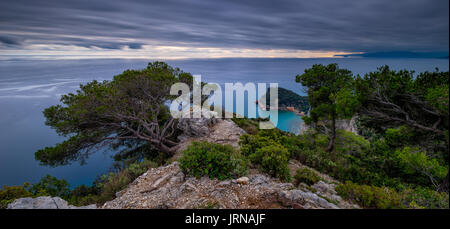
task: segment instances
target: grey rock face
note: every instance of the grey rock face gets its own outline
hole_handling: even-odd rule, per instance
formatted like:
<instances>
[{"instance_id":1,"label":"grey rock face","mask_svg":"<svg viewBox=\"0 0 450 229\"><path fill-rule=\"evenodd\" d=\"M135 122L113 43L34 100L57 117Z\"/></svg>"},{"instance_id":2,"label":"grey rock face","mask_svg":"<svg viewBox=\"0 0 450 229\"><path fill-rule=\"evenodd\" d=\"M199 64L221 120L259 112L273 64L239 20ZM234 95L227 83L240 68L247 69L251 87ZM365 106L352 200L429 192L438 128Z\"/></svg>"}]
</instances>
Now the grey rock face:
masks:
<instances>
[{"instance_id":1,"label":"grey rock face","mask_svg":"<svg viewBox=\"0 0 450 229\"><path fill-rule=\"evenodd\" d=\"M302 206L302 208L308 208L331 209L337 209L339 208L335 205L322 198L315 194L310 192L306 192L296 189L295 190L281 191L278 194L279 201L284 205L286 206L290 206L294 207L298 206Z\"/></svg>"},{"instance_id":2,"label":"grey rock face","mask_svg":"<svg viewBox=\"0 0 450 229\"><path fill-rule=\"evenodd\" d=\"M211 112L204 112L202 118L180 118L178 124L177 123L177 128L183 132L183 134L179 136L179 140L183 141L190 137L202 137L207 135L210 134L210 126L214 125L217 121L215 117L215 112L209 111Z\"/></svg>"},{"instance_id":3,"label":"grey rock face","mask_svg":"<svg viewBox=\"0 0 450 229\"><path fill-rule=\"evenodd\" d=\"M358 134L358 129L356 124L356 120L359 118L357 116L353 116L350 120L346 119L338 120L336 120L336 129L344 130L347 131L351 132L355 134ZM300 130L300 134L302 134L306 132L307 130L312 128L312 126L307 125L304 121L301 125Z\"/></svg>"},{"instance_id":4,"label":"grey rock face","mask_svg":"<svg viewBox=\"0 0 450 229\"><path fill-rule=\"evenodd\" d=\"M44 197L30 198L23 198L17 199L13 202L8 205L8 209L96 209L96 205L95 204L86 206L78 207L70 205L64 200L59 197L55 197L43 196Z\"/></svg>"},{"instance_id":5,"label":"grey rock face","mask_svg":"<svg viewBox=\"0 0 450 229\"><path fill-rule=\"evenodd\" d=\"M280 181L265 174L255 173L251 173L244 177L237 179L220 181L216 179L211 179L205 176L198 179L194 177L186 176L181 172L178 161L169 165L151 169L149 171L138 178L122 192L120 196L113 200L107 202L101 207L107 209L130 209L162 208L160 207L181 209L188 208L201 208L205 207L224 208L242 208L246 209L251 208L326 208L330 209L341 208L352 208L350 206L329 202L328 197L324 197L319 194L314 193L297 189L292 183L281 183ZM324 189L331 189L324 184L320 183Z\"/></svg>"}]
</instances>

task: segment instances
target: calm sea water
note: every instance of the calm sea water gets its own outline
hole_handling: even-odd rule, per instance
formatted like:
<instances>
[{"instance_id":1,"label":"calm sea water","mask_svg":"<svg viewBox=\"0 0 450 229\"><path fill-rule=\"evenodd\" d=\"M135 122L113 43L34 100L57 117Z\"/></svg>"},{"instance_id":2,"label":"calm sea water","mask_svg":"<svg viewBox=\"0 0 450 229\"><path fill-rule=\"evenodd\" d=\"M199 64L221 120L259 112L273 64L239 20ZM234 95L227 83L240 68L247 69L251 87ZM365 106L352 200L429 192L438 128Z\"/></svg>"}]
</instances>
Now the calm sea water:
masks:
<instances>
[{"instance_id":1,"label":"calm sea water","mask_svg":"<svg viewBox=\"0 0 450 229\"><path fill-rule=\"evenodd\" d=\"M97 175L107 172L112 164L111 153L101 152L91 155L83 166L76 162L67 166L52 168L40 165L34 158L34 151L52 145L65 140L44 124L44 118L41 112L47 107L58 103L60 95L77 90L80 83L85 83L94 79L99 80L107 80L127 69L144 69L148 61L140 60L83 60L29 61L23 60L7 61L0 61L0 185L18 185L24 182L36 182L43 176L47 174L66 179L73 186L81 184L91 184ZM338 63L341 67L350 69L356 74L363 74L370 71L374 71L377 67L387 64L395 69L407 69L419 72L427 70L431 71L438 67L442 70L449 70L448 59L362 59L235 59L175 60L167 62L173 66L179 67L185 71L202 75L203 81L223 84L227 82L233 83L240 82L268 83L275 82L280 86L294 91L299 94L304 95L303 90L299 84L295 83L295 75L302 73L304 69L318 63ZM301 118L289 112L280 112L278 128L296 133L301 123Z\"/></svg>"}]
</instances>

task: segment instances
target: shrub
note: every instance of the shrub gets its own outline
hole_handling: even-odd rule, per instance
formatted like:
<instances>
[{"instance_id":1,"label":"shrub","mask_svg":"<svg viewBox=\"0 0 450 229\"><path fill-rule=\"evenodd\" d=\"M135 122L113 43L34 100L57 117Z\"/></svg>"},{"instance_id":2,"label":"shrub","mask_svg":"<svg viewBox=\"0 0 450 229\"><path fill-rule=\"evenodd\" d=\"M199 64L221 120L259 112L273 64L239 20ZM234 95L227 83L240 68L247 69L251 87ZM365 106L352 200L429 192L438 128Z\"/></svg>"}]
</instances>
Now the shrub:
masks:
<instances>
[{"instance_id":1,"label":"shrub","mask_svg":"<svg viewBox=\"0 0 450 229\"><path fill-rule=\"evenodd\" d=\"M370 148L370 142L362 137L351 132L342 130L338 130L337 132L336 139L336 145L334 151L335 155L340 153L346 155L356 155L367 152Z\"/></svg>"},{"instance_id":2,"label":"shrub","mask_svg":"<svg viewBox=\"0 0 450 229\"><path fill-rule=\"evenodd\" d=\"M411 208L417 208L438 209L449 209L449 194L444 192L437 192L433 190L426 188L421 187L417 187L413 189L411 188L405 189L402 193L402 202L406 207Z\"/></svg>"},{"instance_id":3,"label":"shrub","mask_svg":"<svg viewBox=\"0 0 450 229\"><path fill-rule=\"evenodd\" d=\"M316 183L321 180L320 176L319 176L312 170L308 168L304 167L305 168L299 169L296 171L296 175L294 177L296 181L296 184L303 183L307 184L308 185L312 185Z\"/></svg>"},{"instance_id":4,"label":"shrub","mask_svg":"<svg viewBox=\"0 0 450 229\"><path fill-rule=\"evenodd\" d=\"M46 175L37 183L33 184L29 189L30 192L35 196L53 196L53 197L57 196L66 199L69 197L70 193L70 186L68 182L66 180L62 179L57 179L57 178L50 175Z\"/></svg>"},{"instance_id":5,"label":"shrub","mask_svg":"<svg viewBox=\"0 0 450 229\"><path fill-rule=\"evenodd\" d=\"M412 130L410 130L405 126L401 126L397 128L390 128L386 129L384 137L385 137L387 144L393 147L402 146L408 143L413 136Z\"/></svg>"},{"instance_id":6,"label":"shrub","mask_svg":"<svg viewBox=\"0 0 450 229\"><path fill-rule=\"evenodd\" d=\"M403 174L407 176L408 180L412 180L418 183L423 185L438 184L444 179L448 172L448 167L441 166L438 160L434 158L430 158L426 153L415 147L409 147L407 146L400 150L395 150L395 156L398 162Z\"/></svg>"},{"instance_id":7,"label":"shrub","mask_svg":"<svg viewBox=\"0 0 450 229\"><path fill-rule=\"evenodd\" d=\"M345 184L341 184L336 187L336 191L344 198L353 201L366 208L423 208L431 209L440 208L449 208L449 197L448 193L439 192L426 188L421 187L409 188L399 191L385 187L380 187L364 185L359 185L348 181Z\"/></svg>"},{"instance_id":8,"label":"shrub","mask_svg":"<svg viewBox=\"0 0 450 229\"><path fill-rule=\"evenodd\" d=\"M259 129L259 122L263 120L264 119L259 118L249 119L246 117L242 118L232 118L231 120L238 126L244 130L249 134L257 134Z\"/></svg>"},{"instance_id":9,"label":"shrub","mask_svg":"<svg viewBox=\"0 0 450 229\"><path fill-rule=\"evenodd\" d=\"M187 174L192 175L198 178L206 175L212 178L217 178L220 180L231 178L235 178L246 174L248 170L248 164L246 159L230 145L223 145L206 142L193 142L183 153L182 157L179 159L180 163L180 169Z\"/></svg>"},{"instance_id":10,"label":"shrub","mask_svg":"<svg viewBox=\"0 0 450 229\"><path fill-rule=\"evenodd\" d=\"M127 187L127 185L133 181L149 169L157 166L157 163L149 160L143 160L143 161L131 163L127 167L120 169L116 172L110 172L109 174L105 174L97 179L92 186L88 186L82 185L75 188L71 191L70 196L67 200L70 204L77 206L87 205L92 204L102 204L115 198L115 194L120 191Z\"/></svg>"},{"instance_id":11,"label":"shrub","mask_svg":"<svg viewBox=\"0 0 450 229\"><path fill-rule=\"evenodd\" d=\"M291 179L288 167L289 158L289 154L288 150L279 144L274 144L269 146L265 146L261 148L256 149L256 152L250 155L249 158L251 162L259 166L260 170L274 177L284 180L288 181Z\"/></svg>"},{"instance_id":12,"label":"shrub","mask_svg":"<svg viewBox=\"0 0 450 229\"><path fill-rule=\"evenodd\" d=\"M89 205L90 204L97 203L98 197L101 191L98 187L94 185L92 186L80 185L73 189L70 194L70 198L68 199L67 200L69 204L79 206Z\"/></svg>"},{"instance_id":13,"label":"shrub","mask_svg":"<svg viewBox=\"0 0 450 229\"><path fill-rule=\"evenodd\" d=\"M246 134L242 135L239 143L241 147L241 151L243 155L247 156L256 152L256 149L276 144L287 145L289 138L286 133L281 131L277 129L273 129L267 130L268 129L263 129L258 131L257 135L252 135Z\"/></svg>"},{"instance_id":14,"label":"shrub","mask_svg":"<svg viewBox=\"0 0 450 229\"><path fill-rule=\"evenodd\" d=\"M145 160L144 161L131 164L126 168L121 170L116 173L111 172L102 176L95 182L95 189L100 190L98 196L94 196L92 192L87 194L89 196L82 196L81 200L86 202L86 198L97 203L103 203L110 200L114 199L117 192L123 190L130 183L149 169L158 166L154 161Z\"/></svg>"},{"instance_id":15,"label":"shrub","mask_svg":"<svg viewBox=\"0 0 450 229\"><path fill-rule=\"evenodd\" d=\"M27 197L31 197L33 194L26 189L29 185L30 184L26 183L22 186L3 186L3 189L0 189L0 209L8 208L7 207L7 205L15 200L15 199Z\"/></svg>"},{"instance_id":16,"label":"shrub","mask_svg":"<svg viewBox=\"0 0 450 229\"><path fill-rule=\"evenodd\" d=\"M339 184L336 188L337 193L344 198L352 201L358 203L361 207L368 208L390 209L395 208L403 208L401 201L401 196L395 191L385 187L379 187L364 185L359 185L348 181L344 184Z\"/></svg>"}]
</instances>

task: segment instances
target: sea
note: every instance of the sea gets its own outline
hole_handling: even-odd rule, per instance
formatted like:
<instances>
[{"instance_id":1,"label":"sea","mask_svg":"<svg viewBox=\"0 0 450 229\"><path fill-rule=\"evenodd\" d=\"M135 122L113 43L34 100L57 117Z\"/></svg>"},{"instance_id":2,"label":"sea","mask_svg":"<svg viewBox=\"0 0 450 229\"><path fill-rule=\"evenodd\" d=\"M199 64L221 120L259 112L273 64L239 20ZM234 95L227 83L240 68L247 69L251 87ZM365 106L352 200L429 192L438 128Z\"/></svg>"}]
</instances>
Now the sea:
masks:
<instances>
[{"instance_id":1,"label":"sea","mask_svg":"<svg viewBox=\"0 0 450 229\"><path fill-rule=\"evenodd\" d=\"M20 185L26 182L34 183L47 174L66 180L74 187L83 184L90 185L100 175L110 171L114 162L112 158L113 152L105 150L92 154L84 161L77 161L65 166L53 167L41 165L34 155L37 150L63 142L66 137L58 136L54 130L45 125L45 120L42 111L49 106L59 104L60 95L76 91L80 85L95 80L101 81L108 80L127 69L142 69L153 60L111 59L55 60L32 60L16 59L14 60L0 60L0 186L7 185ZM172 66L196 75L201 75L203 82L213 82L222 85L226 83L278 83L278 86L291 90L301 95L305 95L305 90L300 84L295 82L295 76L303 73L306 68L310 68L314 64L321 64L338 63L340 68L347 68L355 74L363 75L387 64L393 69L403 69L412 70L416 72L433 71L437 68L444 71L448 71L449 67L448 59L384 58L337 58L299 59L227 58L225 59L197 59L165 60ZM279 111L277 128L297 134L302 121L300 117L291 112Z\"/></svg>"}]
</instances>

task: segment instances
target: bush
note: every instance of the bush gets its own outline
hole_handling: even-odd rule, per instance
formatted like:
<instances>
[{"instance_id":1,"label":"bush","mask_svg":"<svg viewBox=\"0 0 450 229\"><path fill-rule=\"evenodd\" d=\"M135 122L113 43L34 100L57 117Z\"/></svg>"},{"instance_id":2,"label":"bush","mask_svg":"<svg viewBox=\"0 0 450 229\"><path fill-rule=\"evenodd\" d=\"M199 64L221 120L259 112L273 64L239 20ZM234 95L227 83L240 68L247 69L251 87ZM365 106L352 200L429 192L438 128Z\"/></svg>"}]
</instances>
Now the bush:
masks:
<instances>
[{"instance_id":1,"label":"bush","mask_svg":"<svg viewBox=\"0 0 450 229\"><path fill-rule=\"evenodd\" d=\"M0 209L8 208L7 207L8 204L13 202L15 199L27 197L31 197L33 194L27 190L27 187L29 187L29 183L26 183L22 186L3 186L3 189L0 189Z\"/></svg>"},{"instance_id":2,"label":"bush","mask_svg":"<svg viewBox=\"0 0 450 229\"><path fill-rule=\"evenodd\" d=\"M71 191L69 199L67 199L68 203L72 205L81 206L97 203L98 197L101 191L98 187L94 185L92 186L80 185L75 188Z\"/></svg>"},{"instance_id":3,"label":"bush","mask_svg":"<svg viewBox=\"0 0 450 229\"><path fill-rule=\"evenodd\" d=\"M401 201L401 196L395 191L385 187L379 187L364 185L359 185L348 181L344 184L339 184L336 188L337 193L344 198L352 201L358 203L361 207L368 208L390 209L397 208L403 208Z\"/></svg>"},{"instance_id":4,"label":"bush","mask_svg":"<svg viewBox=\"0 0 450 229\"><path fill-rule=\"evenodd\" d=\"M287 133L276 129L267 130L263 129L258 131L257 135L250 135L246 134L242 135L239 143L241 147L241 151L243 155L248 156L251 162L259 167L260 170L282 180L291 180L288 167L287 167L291 153L300 149L296 146L299 142L296 136Z\"/></svg>"},{"instance_id":5,"label":"bush","mask_svg":"<svg viewBox=\"0 0 450 229\"><path fill-rule=\"evenodd\" d=\"M255 118L249 119L246 117L242 118L231 118L232 121L238 126L244 130L249 134L257 134L259 129L259 122L263 120L264 119L259 118Z\"/></svg>"},{"instance_id":6,"label":"bush","mask_svg":"<svg viewBox=\"0 0 450 229\"><path fill-rule=\"evenodd\" d=\"M46 175L37 183L33 184L29 189L30 192L35 196L51 196L55 197L57 196L66 199L69 197L70 193L70 186L68 182L66 180L62 179L60 180L50 175Z\"/></svg>"},{"instance_id":7,"label":"bush","mask_svg":"<svg viewBox=\"0 0 450 229\"><path fill-rule=\"evenodd\" d=\"M115 173L111 172L100 177L96 180L92 186L88 186L82 185L77 187L71 191L70 196L67 200L70 204L77 206L87 205L92 204L102 204L115 198L115 194L120 191L127 187L127 185L133 181L138 177L144 173L149 169L157 166L157 163L149 160L143 160L143 161L131 163L127 167L120 169Z\"/></svg>"},{"instance_id":8,"label":"bush","mask_svg":"<svg viewBox=\"0 0 450 229\"><path fill-rule=\"evenodd\" d=\"M425 208L429 209L444 208L449 208L449 197L448 193L442 193L426 188L420 187L410 188L406 188L402 191L398 191L385 187L380 187L364 185L359 185L348 181L344 184L341 184L336 187L336 191L344 198L357 203L364 208L379 208L383 209L390 208Z\"/></svg>"},{"instance_id":9,"label":"bush","mask_svg":"<svg viewBox=\"0 0 450 229\"><path fill-rule=\"evenodd\" d=\"M352 155L359 155L359 154L367 152L370 148L370 142L362 137L358 135L348 131L341 130L337 130L336 141L336 143L334 151L335 154Z\"/></svg>"},{"instance_id":10,"label":"bush","mask_svg":"<svg viewBox=\"0 0 450 229\"><path fill-rule=\"evenodd\" d=\"M411 188L405 189L402 193L402 202L406 207L411 208L417 208L438 209L449 209L449 194L444 192L437 192L433 190L426 188L421 187L417 187L413 189Z\"/></svg>"},{"instance_id":11,"label":"bush","mask_svg":"<svg viewBox=\"0 0 450 229\"><path fill-rule=\"evenodd\" d=\"M288 150L279 144L274 144L269 146L265 146L261 148L256 149L256 152L250 155L249 158L251 162L259 166L260 170L274 177L278 178L282 180L288 181L291 179L288 167L289 158L289 154Z\"/></svg>"},{"instance_id":12,"label":"bush","mask_svg":"<svg viewBox=\"0 0 450 229\"><path fill-rule=\"evenodd\" d=\"M256 135L245 134L241 136L239 144L241 147L241 151L243 155L248 156L256 152L256 150L263 147L272 145L276 144L287 145L288 137L285 133L281 131L276 129L272 129L268 130L267 129L263 129L258 131Z\"/></svg>"},{"instance_id":13,"label":"bush","mask_svg":"<svg viewBox=\"0 0 450 229\"><path fill-rule=\"evenodd\" d=\"M405 126L401 126L397 128L392 128L386 129L384 137L385 137L387 144L393 147L404 146L402 145L408 144L413 136L412 130L410 130Z\"/></svg>"},{"instance_id":14,"label":"bush","mask_svg":"<svg viewBox=\"0 0 450 229\"><path fill-rule=\"evenodd\" d=\"M443 181L448 172L448 167L441 166L438 160L434 158L430 158L426 153L415 147L408 147L408 146L401 149L395 151L395 156L398 161L399 166L407 179L419 184L426 185L436 185Z\"/></svg>"},{"instance_id":15,"label":"bush","mask_svg":"<svg viewBox=\"0 0 450 229\"><path fill-rule=\"evenodd\" d=\"M80 201L86 203L90 202L86 200L95 201L90 203L103 203L107 201L111 200L115 198L115 194L120 191L127 187L127 185L133 181L138 177L144 173L149 169L158 166L154 161L145 160L144 161L131 164L126 168L121 170L116 173L111 172L100 177L94 184L96 190L100 190L97 197L92 194L96 192L87 193L89 194L86 196L81 196Z\"/></svg>"},{"instance_id":16,"label":"bush","mask_svg":"<svg viewBox=\"0 0 450 229\"><path fill-rule=\"evenodd\" d=\"M195 177L199 178L206 175L212 178L217 178L220 180L239 177L247 174L248 168L247 160L237 151L231 145L223 145L206 142L193 142L183 153L182 157L179 159L180 163L180 167L184 173L195 176Z\"/></svg>"},{"instance_id":17,"label":"bush","mask_svg":"<svg viewBox=\"0 0 450 229\"><path fill-rule=\"evenodd\" d=\"M304 183L308 185L312 185L316 183L321 180L320 176L317 175L314 171L310 169L305 167L306 168L299 169L296 171L296 175L294 176L297 185L300 183Z\"/></svg>"}]
</instances>

